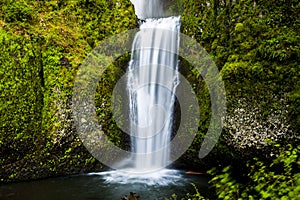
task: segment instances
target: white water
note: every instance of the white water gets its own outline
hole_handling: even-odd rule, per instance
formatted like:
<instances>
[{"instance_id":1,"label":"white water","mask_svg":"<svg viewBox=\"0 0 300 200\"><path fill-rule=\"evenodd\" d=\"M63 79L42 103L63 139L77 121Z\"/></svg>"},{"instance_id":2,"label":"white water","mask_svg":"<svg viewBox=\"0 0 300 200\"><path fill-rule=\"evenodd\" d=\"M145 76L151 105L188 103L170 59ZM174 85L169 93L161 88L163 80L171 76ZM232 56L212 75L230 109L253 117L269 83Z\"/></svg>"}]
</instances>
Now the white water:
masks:
<instances>
[{"instance_id":1,"label":"white water","mask_svg":"<svg viewBox=\"0 0 300 200\"><path fill-rule=\"evenodd\" d=\"M162 11L159 6L159 1L155 0L151 1L133 1L138 17L147 18L140 26L140 30L135 37L132 49L132 57L129 65L128 74L128 83L130 110L130 131L132 144L133 160L133 166L136 172L141 172L152 171L166 167L169 163L170 148L169 144L171 137L176 85L178 85L178 56L180 25L180 17L172 17L155 19L150 17L160 16Z\"/></svg>"},{"instance_id":2,"label":"white water","mask_svg":"<svg viewBox=\"0 0 300 200\"><path fill-rule=\"evenodd\" d=\"M161 0L131 0L134 6L136 15L139 19L154 18L158 18L162 16L163 12L163 6L161 2Z\"/></svg>"},{"instance_id":3,"label":"white water","mask_svg":"<svg viewBox=\"0 0 300 200\"><path fill-rule=\"evenodd\" d=\"M183 174L181 171L168 169L164 169L157 171L154 173L139 174L135 173L134 169L133 168L132 171L119 171L121 170L113 171L108 171L102 172L90 173L87 175L96 175L100 176L104 179L107 184L111 183L126 184L146 184L150 186L153 185L161 185L159 186L168 185L176 184L178 187L180 184L185 182L185 180L182 180Z\"/></svg>"},{"instance_id":4,"label":"white water","mask_svg":"<svg viewBox=\"0 0 300 200\"><path fill-rule=\"evenodd\" d=\"M98 175L102 176L106 183L115 183L128 184L141 183L149 185L168 185L173 183L178 185L181 180L181 171L166 169L167 165L171 164L169 160L170 154L170 147L169 143L171 138L176 87L179 83L178 60L179 41L180 31L180 16L176 16L165 18L156 18L162 15L159 0L153 0L149 1L143 0L132 0L135 6L137 16L144 21L140 25L140 31L136 34L132 47L132 55L127 74L127 85L129 100L129 115L132 152L131 158L126 159L119 163L119 167L124 168L120 170L96 173L91 173L91 175Z\"/></svg>"}]
</instances>

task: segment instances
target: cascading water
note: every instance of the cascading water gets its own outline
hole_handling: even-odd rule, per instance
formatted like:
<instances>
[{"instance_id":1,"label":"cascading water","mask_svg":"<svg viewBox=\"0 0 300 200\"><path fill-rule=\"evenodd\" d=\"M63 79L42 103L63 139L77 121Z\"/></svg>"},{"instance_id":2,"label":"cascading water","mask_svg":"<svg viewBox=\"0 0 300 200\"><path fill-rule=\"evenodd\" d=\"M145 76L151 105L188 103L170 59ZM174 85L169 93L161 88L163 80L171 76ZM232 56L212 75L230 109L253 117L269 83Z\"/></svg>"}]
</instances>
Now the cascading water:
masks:
<instances>
[{"instance_id":1,"label":"cascading water","mask_svg":"<svg viewBox=\"0 0 300 200\"><path fill-rule=\"evenodd\" d=\"M139 31L133 30L104 41L87 59L78 74L74 89L73 103L74 117L80 137L89 151L104 164L116 170L92 173L88 175L99 175L104 182L105 192L110 187L116 196L114 189L119 188L129 191L147 191L156 190L157 196L162 198L165 194L159 194L161 186L167 188L168 192L172 188L177 190L174 185L183 189L191 182L189 177L179 170L172 170L165 168L169 165L186 151L195 137L194 133L198 128L199 123L198 102L188 82L178 71L179 42L181 38L180 51L186 55L198 51L202 52L202 48L194 44L180 33L180 15L172 14L180 4L173 4L176 0L164 0L165 5L161 5L162 0L132 0L138 17L141 21ZM95 92L99 81L107 66L120 56L129 51L131 46L132 55L127 72L117 83L113 91L114 117L116 124L125 132L130 133L132 145L131 151L124 150L116 146L107 138L98 122L95 110ZM172 132L175 128L173 126L175 105L175 99L180 107L180 122L176 124L176 135L171 139ZM206 56L192 56L191 62L201 58L206 65L207 61ZM152 196L143 196L143 199L159 199ZM188 46L182 50L184 42L188 42ZM152 189L146 188L149 185ZM170 3L174 5L168 7Z\"/></svg>"},{"instance_id":2,"label":"cascading water","mask_svg":"<svg viewBox=\"0 0 300 200\"><path fill-rule=\"evenodd\" d=\"M138 17L141 21L139 31L135 36L132 46L132 54L127 73L127 86L129 101L129 114L131 142L131 157L125 159L118 164L118 169L124 169L114 171L95 173L103 176L106 181L112 183L141 183L149 185L167 185L173 183L179 184L181 177L180 172L176 170L164 169L167 165L171 164L170 159L170 143L171 137L176 88L179 83L178 60L180 29L180 16L164 17L162 6L159 0L146 1L138 0L132 0Z\"/></svg>"},{"instance_id":3,"label":"cascading water","mask_svg":"<svg viewBox=\"0 0 300 200\"><path fill-rule=\"evenodd\" d=\"M141 19L154 18L158 18L162 17L163 13L163 6L161 2L161 0L131 0L135 8L135 12L138 18Z\"/></svg>"},{"instance_id":4,"label":"cascading water","mask_svg":"<svg viewBox=\"0 0 300 200\"><path fill-rule=\"evenodd\" d=\"M132 50L132 55L128 71L128 84L130 108L130 126L132 145L132 152L134 152L134 169L137 171L146 171L164 168L168 163L169 155L169 144L171 136L175 95L175 91L179 81L178 74L178 56L180 25L180 17L156 18L148 18L150 15L158 16L161 14L153 12L153 8L157 7L159 1L139 1L138 7L135 5L138 10L138 17L145 18L140 26L140 30L135 37ZM144 8L145 12L140 12ZM143 17L139 14L144 13Z\"/></svg>"}]
</instances>

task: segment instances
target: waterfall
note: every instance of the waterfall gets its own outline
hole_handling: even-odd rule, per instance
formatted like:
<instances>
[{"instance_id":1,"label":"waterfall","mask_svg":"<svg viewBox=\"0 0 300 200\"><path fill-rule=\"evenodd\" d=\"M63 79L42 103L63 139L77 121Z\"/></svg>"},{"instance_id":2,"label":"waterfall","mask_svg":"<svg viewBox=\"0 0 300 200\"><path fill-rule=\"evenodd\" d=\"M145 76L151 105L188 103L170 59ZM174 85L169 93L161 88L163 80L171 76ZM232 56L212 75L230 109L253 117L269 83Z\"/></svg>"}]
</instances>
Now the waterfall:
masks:
<instances>
[{"instance_id":1,"label":"waterfall","mask_svg":"<svg viewBox=\"0 0 300 200\"><path fill-rule=\"evenodd\" d=\"M156 18L158 18L162 16L163 12L163 5L161 2L161 0L131 0L131 1L134 5L136 14L139 19Z\"/></svg>"},{"instance_id":2,"label":"waterfall","mask_svg":"<svg viewBox=\"0 0 300 200\"><path fill-rule=\"evenodd\" d=\"M162 15L162 9L160 9L160 4L158 0L148 1L132 0L135 6L136 13L139 18L144 20L140 26L140 30L136 35L132 47L132 55L128 70L127 88L129 92L130 124L130 129L132 152L134 152L133 160L135 170L140 171L160 169L168 165L170 153L169 143L171 138L176 86L179 84L178 63L178 56L180 28L180 17L176 16L164 18L155 18Z\"/></svg>"}]
</instances>

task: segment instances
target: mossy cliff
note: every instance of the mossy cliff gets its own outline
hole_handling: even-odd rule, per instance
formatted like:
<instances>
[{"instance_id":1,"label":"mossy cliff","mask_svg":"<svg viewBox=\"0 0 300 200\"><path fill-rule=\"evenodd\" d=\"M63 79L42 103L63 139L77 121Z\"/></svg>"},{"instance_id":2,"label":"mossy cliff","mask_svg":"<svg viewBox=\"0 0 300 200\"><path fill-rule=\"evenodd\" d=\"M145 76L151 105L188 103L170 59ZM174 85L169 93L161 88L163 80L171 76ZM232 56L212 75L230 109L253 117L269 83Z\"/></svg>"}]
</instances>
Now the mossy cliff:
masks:
<instances>
[{"instance_id":1,"label":"mossy cliff","mask_svg":"<svg viewBox=\"0 0 300 200\"><path fill-rule=\"evenodd\" d=\"M1 62L0 79L1 94L0 111L1 115L0 140L1 151L0 156L0 181L23 180L74 173L86 172L93 170L100 170L104 167L92 157L83 146L76 133L72 118L71 102L74 79L78 68L88 53L102 40L110 36L128 29L137 27L137 20L130 2L126 1L119 2L113 1L23 1L15 1L6 0L0 2L0 20ZM102 96L109 96L112 90L113 83L112 77L121 70L112 68L110 73L104 77L99 87L102 92L98 98L102 100ZM110 111L105 104L102 117L107 119L107 130L114 129L110 122ZM116 142L118 137L115 130L111 130L111 138ZM109 100L101 102L101 104L111 103Z\"/></svg>"},{"instance_id":2,"label":"mossy cliff","mask_svg":"<svg viewBox=\"0 0 300 200\"><path fill-rule=\"evenodd\" d=\"M73 123L71 107L72 92L77 70L88 54L104 39L121 32L138 27L138 21L135 16L133 7L129 1L109 0L47 1L5 0L0 2L0 86L1 90L0 113L0 179L5 182L100 170L104 167L87 152L78 137ZM183 10L181 32L197 40L211 56L219 69L225 84L227 103L227 114L222 135L218 143L211 153L201 161L198 157L198 152L209 125L210 111L210 96L204 81L191 64L181 59L181 70L190 82L198 96L201 117L197 135L192 146L182 158L177 162L177 166L191 166L197 169L208 169L215 166L222 167L232 164L241 175L249 172L246 163L254 157L271 162L285 151L299 144L300 110L300 63L300 35L300 4L296 1L255 1L251 0L209 1L196 1L182 0ZM112 118L110 100L112 90L117 80L125 71L130 55L124 55L109 68L101 80L96 98L97 113L105 131L112 140L121 147L128 148L122 141L128 141L128 136L117 127Z\"/></svg>"}]
</instances>

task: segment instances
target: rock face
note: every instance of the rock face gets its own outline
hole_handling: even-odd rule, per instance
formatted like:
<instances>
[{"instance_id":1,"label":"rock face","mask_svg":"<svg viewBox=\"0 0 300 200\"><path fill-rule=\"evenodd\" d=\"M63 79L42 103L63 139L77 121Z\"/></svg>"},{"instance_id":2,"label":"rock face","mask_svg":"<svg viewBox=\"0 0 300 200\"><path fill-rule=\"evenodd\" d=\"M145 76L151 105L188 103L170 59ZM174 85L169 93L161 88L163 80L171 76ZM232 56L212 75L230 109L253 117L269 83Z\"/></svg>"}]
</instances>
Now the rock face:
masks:
<instances>
[{"instance_id":1,"label":"rock face","mask_svg":"<svg viewBox=\"0 0 300 200\"><path fill-rule=\"evenodd\" d=\"M238 152L243 155L249 155L253 156L255 150L258 152L265 151L267 157L274 155L275 152L272 152L272 145L290 140L294 140L296 136L293 132L288 121L289 113L287 99L281 98L274 95L272 98L272 102L277 104L277 108L264 108L261 102L256 101L243 98L236 100L229 109L224 125L225 135L224 135L226 143L234 148Z\"/></svg>"}]
</instances>

